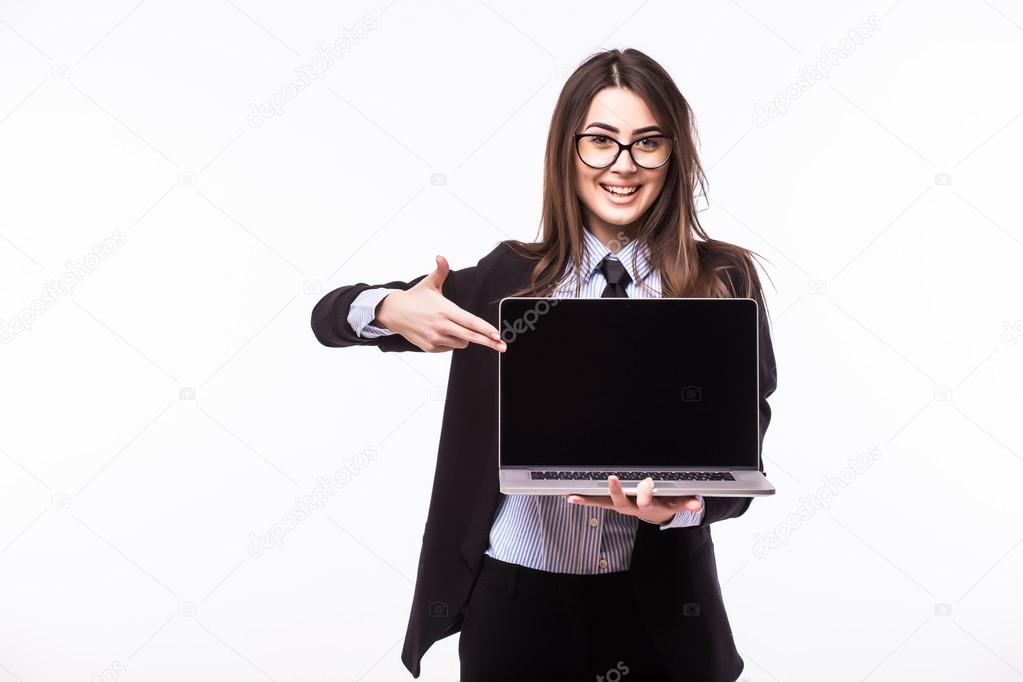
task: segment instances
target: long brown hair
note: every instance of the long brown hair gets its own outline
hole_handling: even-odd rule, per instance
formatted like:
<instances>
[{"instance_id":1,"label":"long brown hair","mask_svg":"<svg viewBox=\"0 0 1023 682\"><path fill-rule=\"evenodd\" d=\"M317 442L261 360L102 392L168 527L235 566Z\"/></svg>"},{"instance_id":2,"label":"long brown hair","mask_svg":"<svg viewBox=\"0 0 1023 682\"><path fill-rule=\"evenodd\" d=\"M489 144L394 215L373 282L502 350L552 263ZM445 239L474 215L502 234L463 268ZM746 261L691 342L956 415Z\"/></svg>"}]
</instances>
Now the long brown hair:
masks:
<instances>
[{"instance_id":1,"label":"long brown hair","mask_svg":"<svg viewBox=\"0 0 1023 682\"><path fill-rule=\"evenodd\" d=\"M573 135L582 124L594 96L605 87L623 87L643 98L664 131L675 138L664 187L658 197L645 213L635 238L647 242L652 267L661 275L663 297L755 297L762 302L762 291L752 257L763 258L753 251L709 237L700 224L696 204L697 195L706 196L706 179L695 148L698 140L692 109L666 71L650 57L636 49L611 50L594 53L568 78L554 110L546 148L541 241L531 243L508 239L504 243L521 255L536 261L528 286L510 295L519 296L550 296L570 264L577 272L583 253L582 213L575 185L575 152Z\"/></svg>"}]
</instances>

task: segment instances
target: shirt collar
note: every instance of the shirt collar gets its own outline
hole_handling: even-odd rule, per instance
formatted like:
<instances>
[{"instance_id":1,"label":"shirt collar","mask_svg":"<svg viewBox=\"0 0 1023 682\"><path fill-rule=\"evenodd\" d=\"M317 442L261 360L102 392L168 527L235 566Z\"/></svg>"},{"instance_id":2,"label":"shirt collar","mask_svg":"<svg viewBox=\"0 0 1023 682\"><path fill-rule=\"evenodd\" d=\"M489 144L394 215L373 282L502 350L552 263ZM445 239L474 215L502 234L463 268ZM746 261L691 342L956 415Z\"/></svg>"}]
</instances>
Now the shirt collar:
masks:
<instances>
[{"instance_id":1,"label":"shirt collar","mask_svg":"<svg viewBox=\"0 0 1023 682\"><path fill-rule=\"evenodd\" d=\"M585 226L583 230L584 240L584 250L582 262L582 271L586 280L595 273L606 255L611 254L621 262L631 278L631 282L637 282L646 278L651 271L649 247L645 242L641 243L636 240L626 240L617 253L613 253L602 241ZM635 252L636 268L633 271L633 256Z\"/></svg>"}]
</instances>

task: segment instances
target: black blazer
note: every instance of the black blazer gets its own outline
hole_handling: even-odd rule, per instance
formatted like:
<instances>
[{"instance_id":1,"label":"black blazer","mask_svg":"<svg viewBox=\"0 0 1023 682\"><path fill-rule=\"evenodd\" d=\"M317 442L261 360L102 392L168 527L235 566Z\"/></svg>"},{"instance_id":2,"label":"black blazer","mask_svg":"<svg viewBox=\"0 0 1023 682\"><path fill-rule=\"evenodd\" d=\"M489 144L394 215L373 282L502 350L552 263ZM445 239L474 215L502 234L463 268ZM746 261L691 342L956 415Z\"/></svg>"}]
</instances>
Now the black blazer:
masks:
<instances>
[{"instance_id":1,"label":"black blazer","mask_svg":"<svg viewBox=\"0 0 1023 682\"><path fill-rule=\"evenodd\" d=\"M489 541L489 532L500 497L497 466L497 394L498 352L476 343L452 353L432 495L423 539L414 596L402 654L404 665L418 679L421 659L433 642L460 631L464 611ZM688 680L736 680L745 665L736 650L721 593L710 526L716 522L742 515L751 504L751 497L706 497L702 523L698 526L664 530L654 524L640 523L629 568L647 627L666 664ZM498 301L528 283L533 263L502 242L474 266L450 271L442 287L444 297L499 328ZM312 331L321 344L332 347L371 345L383 351L417 351L421 350L398 334L370 339L358 338L347 322L350 305L361 291L379 286L408 289L427 275L412 280L343 286L328 293L315 305L311 317ZM776 367L763 302L760 298L760 448L772 413L766 399L776 389Z\"/></svg>"}]
</instances>

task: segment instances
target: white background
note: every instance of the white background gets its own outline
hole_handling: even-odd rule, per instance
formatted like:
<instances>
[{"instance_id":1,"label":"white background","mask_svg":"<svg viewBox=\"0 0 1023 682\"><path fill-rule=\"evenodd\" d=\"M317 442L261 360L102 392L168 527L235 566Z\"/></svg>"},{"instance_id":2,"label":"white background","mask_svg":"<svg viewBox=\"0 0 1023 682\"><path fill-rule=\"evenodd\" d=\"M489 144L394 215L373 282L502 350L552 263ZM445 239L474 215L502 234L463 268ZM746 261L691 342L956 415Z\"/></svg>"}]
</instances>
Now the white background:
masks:
<instances>
[{"instance_id":1,"label":"white background","mask_svg":"<svg viewBox=\"0 0 1023 682\"><path fill-rule=\"evenodd\" d=\"M1021 528L1023 307L1020 302L1023 9L1013 2L714 3L369 2L365 3L131 0L105 3L0 3L0 317L4 323L0 362L0 680L411 680L399 661L428 503L450 356L321 347L309 330L309 311L322 294L342 284L409 279L430 271L439 252L456 268L472 265L504 238L535 239L539 217L543 149L553 106L568 73L599 47L638 47L665 65L695 110L711 189L703 223L712 236L755 249L766 257L779 384L765 446L766 467L780 492L713 530L725 600L748 681L1016 680L1023 677ZM296 502L365 449L377 453L317 510L256 558L249 539L283 522ZM312 83L255 126L249 106L269 100L324 48L361 23L374 25ZM457 637L449 637L425 656L423 680L457 679ZM800 72L831 53L831 76L799 85ZM755 123L754 111L790 91L785 113ZM64 278L75 285L46 304L47 283ZM859 43L842 40L874 16L876 28ZM855 473L847 461L872 449L878 457ZM87 255L105 240L115 248L101 258ZM12 331L20 315L31 329Z\"/></svg>"}]
</instances>

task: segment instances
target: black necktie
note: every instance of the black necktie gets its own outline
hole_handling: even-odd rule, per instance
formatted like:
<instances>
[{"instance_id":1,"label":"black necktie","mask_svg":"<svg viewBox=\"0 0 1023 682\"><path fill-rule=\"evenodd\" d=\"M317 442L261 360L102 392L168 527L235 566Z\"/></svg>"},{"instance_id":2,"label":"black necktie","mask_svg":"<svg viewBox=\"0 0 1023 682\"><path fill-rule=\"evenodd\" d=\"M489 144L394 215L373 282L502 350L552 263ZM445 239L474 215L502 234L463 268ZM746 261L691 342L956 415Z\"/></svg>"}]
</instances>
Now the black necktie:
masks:
<instances>
[{"instance_id":1,"label":"black necktie","mask_svg":"<svg viewBox=\"0 0 1023 682\"><path fill-rule=\"evenodd\" d=\"M606 256L600 264L599 268L604 275L607 281L607 285L602 293L601 297L610 297L627 298L625 287L631 281L631 277L619 260Z\"/></svg>"}]
</instances>

